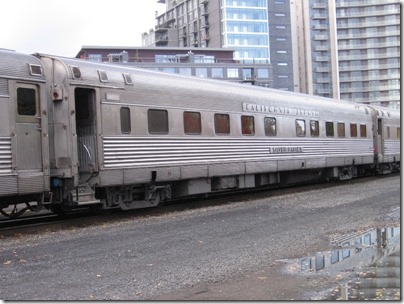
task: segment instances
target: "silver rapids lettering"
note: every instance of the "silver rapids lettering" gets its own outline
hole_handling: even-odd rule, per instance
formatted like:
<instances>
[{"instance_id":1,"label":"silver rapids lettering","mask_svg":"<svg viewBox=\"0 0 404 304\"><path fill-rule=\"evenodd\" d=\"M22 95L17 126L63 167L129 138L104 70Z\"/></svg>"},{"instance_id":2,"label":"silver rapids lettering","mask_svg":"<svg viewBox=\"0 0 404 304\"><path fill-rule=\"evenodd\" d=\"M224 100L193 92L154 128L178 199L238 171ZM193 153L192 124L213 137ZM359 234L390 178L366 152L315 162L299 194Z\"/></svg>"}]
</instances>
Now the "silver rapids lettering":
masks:
<instances>
[{"instance_id":1,"label":"silver rapids lettering","mask_svg":"<svg viewBox=\"0 0 404 304\"><path fill-rule=\"evenodd\" d=\"M269 153L272 154L292 153L303 153L303 147L282 147L278 146L276 147L270 147L269 149Z\"/></svg>"}]
</instances>

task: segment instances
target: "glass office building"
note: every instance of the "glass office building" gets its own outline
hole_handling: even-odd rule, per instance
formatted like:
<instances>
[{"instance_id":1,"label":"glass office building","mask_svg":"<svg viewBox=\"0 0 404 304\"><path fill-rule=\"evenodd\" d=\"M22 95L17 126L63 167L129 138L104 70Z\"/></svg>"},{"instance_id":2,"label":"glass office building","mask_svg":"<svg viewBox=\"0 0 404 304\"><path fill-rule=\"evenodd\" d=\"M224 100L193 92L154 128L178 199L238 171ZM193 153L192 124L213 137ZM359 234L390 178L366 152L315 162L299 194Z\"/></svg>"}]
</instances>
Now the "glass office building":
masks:
<instances>
[{"instance_id":1,"label":"glass office building","mask_svg":"<svg viewBox=\"0 0 404 304\"><path fill-rule=\"evenodd\" d=\"M223 47L235 49L235 59L246 62L270 62L269 41L268 16L268 5L267 0L221 0L221 13L222 35Z\"/></svg>"}]
</instances>

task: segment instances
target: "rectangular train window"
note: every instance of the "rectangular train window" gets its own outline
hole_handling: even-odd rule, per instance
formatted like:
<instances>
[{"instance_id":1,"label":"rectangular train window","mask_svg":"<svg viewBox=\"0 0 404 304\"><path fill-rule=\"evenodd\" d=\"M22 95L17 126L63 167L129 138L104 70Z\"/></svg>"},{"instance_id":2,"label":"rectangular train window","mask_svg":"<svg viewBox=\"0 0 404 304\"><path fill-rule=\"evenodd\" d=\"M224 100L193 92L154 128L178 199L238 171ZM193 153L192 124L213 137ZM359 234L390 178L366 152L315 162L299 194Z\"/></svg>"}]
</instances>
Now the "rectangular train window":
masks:
<instances>
[{"instance_id":1,"label":"rectangular train window","mask_svg":"<svg viewBox=\"0 0 404 304\"><path fill-rule=\"evenodd\" d=\"M254 117L252 116L247 116L243 115L241 116L242 134L245 135L254 135L255 133L254 121Z\"/></svg>"},{"instance_id":2,"label":"rectangular train window","mask_svg":"<svg viewBox=\"0 0 404 304\"><path fill-rule=\"evenodd\" d=\"M387 139L390 139L390 127L387 127Z\"/></svg>"},{"instance_id":3,"label":"rectangular train window","mask_svg":"<svg viewBox=\"0 0 404 304\"><path fill-rule=\"evenodd\" d=\"M215 133L218 134L222 134L220 135L226 134L230 134L230 118L228 114L216 114L214 115Z\"/></svg>"},{"instance_id":4,"label":"rectangular train window","mask_svg":"<svg viewBox=\"0 0 404 304\"><path fill-rule=\"evenodd\" d=\"M168 121L168 112L165 110L149 109L148 112L148 129L150 134L168 134L169 130Z\"/></svg>"},{"instance_id":5,"label":"rectangular train window","mask_svg":"<svg viewBox=\"0 0 404 304\"><path fill-rule=\"evenodd\" d=\"M357 137L357 125L355 124L350 124L350 133L351 137Z\"/></svg>"},{"instance_id":6,"label":"rectangular train window","mask_svg":"<svg viewBox=\"0 0 404 304\"><path fill-rule=\"evenodd\" d=\"M319 135L319 122L314 120L311 120L310 123L310 132L312 137L318 137Z\"/></svg>"},{"instance_id":7,"label":"rectangular train window","mask_svg":"<svg viewBox=\"0 0 404 304\"><path fill-rule=\"evenodd\" d=\"M366 138L367 136L367 132L366 125L360 125L360 134L362 138Z\"/></svg>"},{"instance_id":8,"label":"rectangular train window","mask_svg":"<svg viewBox=\"0 0 404 304\"><path fill-rule=\"evenodd\" d=\"M131 124L130 113L130 109L127 107L121 107L120 112L121 130L121 131L123 134L127 134L131 133Z\"/></svg>"},{"instance_id":9,"label":"rectangular train window","mask_svg":"<svg viewBox=\"0 0 404 304\"><path fill-rule=\"evenodd\" d=\"M305 120L301 120L297 119L295 122L296 131L296 135L299 137L305 137L306 135L306 131Z\"/></svg>"},{"instance_id":10,"label":"rectangular train window","mask_svg":"<svg viewBox=\"0 0 404 304\"><path fill-rule=\"evenodd\" d=\"M197 135L201 134L201 114L198 112L185 112L183 113L184 125L184 133L186 134Z\"/></svg>"},{"instance_id":11,"label":"rectangular train window","mask_svg":"<svg viewBox=\"0 0 404 304\"><path fill-rule=\"evenodd\" d=\"M20 115L28 116L32 116L36 115L37 110L36 93L35 89L27 88L17 88L17 113Z\"/></svg>"},{"instance_id":12,"label":"rectangular train window","mask_svg":"<svg viewBox=\"0 0 404 304\"><path fill-rule=\"evenodd\" d=\"M400 128L397 128L397 137L400 141L401 131L400 133Z\"/></svg>"},{"instance_id":13,"label":"rectangular train window","mask_svg":"<svg viewBox=\"0 0 404 304\"><path fill-rule=\"evenodd\" d=\"M332 122L326 122L326 136L329 137L334 137L334 123Z\"/></svg>"},{"instance_id":14,"label":"rectangular train window","mask_svg":"<svg viewBox=\"0 0 404 304\"><path fill-rule=\"evenodd\" d=\"M267 136L276 136L277 132L276 125L276 119L271 117L266 117L264 118L265 134Z\"/></svg>"},{"instance_id":15,"label":"rectangular train window","mask_svg":"<svg viewBox=\"0 0 404 304\"><path fill-rule=\"evenodd\" d=\"M343 138L345 137L345 124L343 123L338 123L337 126L338 137Z\"/></svg>"}]
</instances>

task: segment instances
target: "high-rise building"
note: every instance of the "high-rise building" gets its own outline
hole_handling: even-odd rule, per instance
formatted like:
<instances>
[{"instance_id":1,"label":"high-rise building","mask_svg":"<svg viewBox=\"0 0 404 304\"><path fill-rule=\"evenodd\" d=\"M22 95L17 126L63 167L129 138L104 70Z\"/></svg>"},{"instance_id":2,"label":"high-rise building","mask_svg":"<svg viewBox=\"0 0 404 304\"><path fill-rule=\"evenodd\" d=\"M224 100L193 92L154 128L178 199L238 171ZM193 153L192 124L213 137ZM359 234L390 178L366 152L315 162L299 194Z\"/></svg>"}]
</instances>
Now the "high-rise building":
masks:
<instances>
[{"instance_id":1,"label":"high-rise building","mask_svg":"<svg viewBox=\"0 0 404 304\"><path fill-rule=\"evenodd\" d=\"M296 72L299 76L299 91L306 93L364 103L370 103L393 107L400 107L400 0L295 0L293 9L297 17L292 19L296 30L293 34L298 49L296 59Z\"/></svg>"},{"instance_id":2,"label":"high-rise building","mask_svg":"<svg viewBox=\"0 0 404 304\"><path fill-rule=\"evenodd\" d=\"M400 108L400 0L214 0L158 0L162 3L166 3L167 12L156 16L157 24L155 29L143 35L143 46L199 47L230 48L235 50L234 59L243 62L267 62L272 65L273 77L272 87L322 96Z\"/></svg>"},{"instance_id":3,"label":"high-rise building","mask_svg":"<svg viewBox=\"0 0 404 304\"><path fill-rule=\"evenodd\" d=\"M159 2L166 3L166 13L156 16L157 24L154 29L142 35L143 46L194 47L230 48L235 50L234 59L242 63L259 64L271 64L274 70L272 88L294 91L293 66L290 17L290 5L288 1L276 0L180 0L169 1L160 0Z\"/></svg>"}]
</instances>

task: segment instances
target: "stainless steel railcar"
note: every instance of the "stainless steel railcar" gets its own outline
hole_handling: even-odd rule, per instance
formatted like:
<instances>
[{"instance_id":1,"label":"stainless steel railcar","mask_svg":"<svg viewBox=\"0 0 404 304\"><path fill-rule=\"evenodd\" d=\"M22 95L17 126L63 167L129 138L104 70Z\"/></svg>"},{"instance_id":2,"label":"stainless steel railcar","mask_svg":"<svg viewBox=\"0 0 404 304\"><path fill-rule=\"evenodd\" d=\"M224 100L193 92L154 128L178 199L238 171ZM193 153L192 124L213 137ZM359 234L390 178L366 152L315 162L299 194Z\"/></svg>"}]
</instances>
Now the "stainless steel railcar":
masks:
<instances>
[{"instance_id":1,"label":"stainless steel railcar","mask_svg":"<svg viewBox=\"0 0 404 304\"><path fill-rule=\"evenodd\" d=\"M15 202L28 202L34 199L41 205L50 205L54 210L59 211L82 205L95 205L104 208L120 207L124 210L154 206L167 199L235 188L252 188L271 184L292 183L322 178L349 179L372 170L387 173L400 167L400 116L397 110L374 107L306 95L203 79L37 54L33 57L0 50L0 107L2 107L1 140L3 151L3 169L0 173L0 210Z\"/></svg>"}]
</instances>

